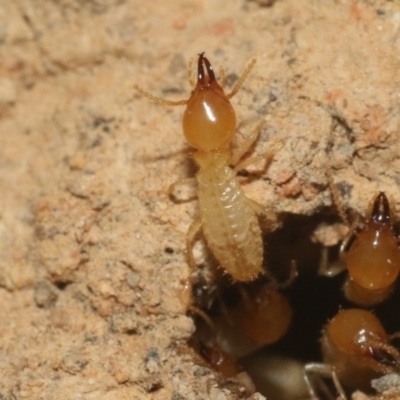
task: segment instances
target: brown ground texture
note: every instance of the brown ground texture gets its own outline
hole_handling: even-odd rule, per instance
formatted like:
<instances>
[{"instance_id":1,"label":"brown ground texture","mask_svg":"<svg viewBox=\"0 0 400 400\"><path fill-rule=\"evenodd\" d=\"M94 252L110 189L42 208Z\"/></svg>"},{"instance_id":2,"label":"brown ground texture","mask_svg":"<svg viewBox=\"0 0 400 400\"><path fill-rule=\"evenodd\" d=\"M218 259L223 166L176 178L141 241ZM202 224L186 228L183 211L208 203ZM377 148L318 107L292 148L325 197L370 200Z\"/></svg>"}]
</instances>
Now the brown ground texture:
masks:
<instances>
[{"instance_id":1,"label":"brown ground texture","mask_svg":"<svg viewBox=\"0 0 400 400\"><path fill-rule=\"evenodd\" d=\"M186 232L196 213L196 201L176 204L168 197L167 186L194 173L181 129L182 107L169 108L154 104L132 90L135 83L156 95L172 99L187 99L191 90L187 80L187 60L204 50L215 67L225 67L228 89L252 58L258 61L241 91L232 99L240 124L238 137L244 137L261 119L266 121L254 152L260 154L279 139L285 143L264 175L243 185L246 195L278 212L309 216L332 204L326 173L328 161L346 207L363 216L374 192L385 191L393 197L396 213L400 207L400 147L398 138L400 111L400 7L396 1L305 0L247 1L176 0L172 2L128 0L59 0L55 1L1 0L0 11L0 399L69 399L73 400L110 399L263 399L260 393L251 394L233 380L223 381L216 372L197 362L185 343L195 330L192 318L185 314L190 300L184 295L183 286L189 274L185 250ZM323 234L321 241L331 244L338 240ZM332 132L332 121L339 122Z\"/></svg>"}]
</instances>

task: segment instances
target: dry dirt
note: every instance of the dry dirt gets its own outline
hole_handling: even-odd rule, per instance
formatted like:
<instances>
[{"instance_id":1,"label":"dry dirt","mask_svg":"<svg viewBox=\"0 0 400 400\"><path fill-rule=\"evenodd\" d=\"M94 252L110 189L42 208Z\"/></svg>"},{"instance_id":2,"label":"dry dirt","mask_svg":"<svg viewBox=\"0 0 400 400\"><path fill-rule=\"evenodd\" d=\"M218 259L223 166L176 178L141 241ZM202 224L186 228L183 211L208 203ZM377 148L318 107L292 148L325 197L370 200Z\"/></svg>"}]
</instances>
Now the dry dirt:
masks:
<instances>
[{"instance_id":1,"label":"dry dirt","mask_svg":"<svg viewBox=\"0 0 400 400\"><path fill-rule=\"evenodd\" d=\"M170 184L193 173L181 129L182 107L169 108L153 104L133 91L135 82L154 94L172 99L186 99L191 91L187 79L187 60L204 50L213 64L225 67L228 88L252 58L257 58L257 65L233 101L240 123L239 134L245 136L261 119L266 121L254 152L261 154L270 144L283 139L284 144L263 176L243 186L248 196L282 213L311 215L332 202L326 175L328 148L335 181L341 190L345 207L363 215L374 192L385 191L393 197L397 213L400 207L400 149L398 136L400 112L400 8L396 1L308 0L244 1L178 0L172 2L128 0L0 0L0 322L0 399L84 399L263 399L260 394L248 394L233 381L226 383L204 365L197 365L185 344L195 329L192 319L185 314L189 302L182 289L189 272L185 257L185 234L196 213L196 202L173 204L166 191ZM332 120L339 122L332 132Z\"/></svg>"}]
</instances>

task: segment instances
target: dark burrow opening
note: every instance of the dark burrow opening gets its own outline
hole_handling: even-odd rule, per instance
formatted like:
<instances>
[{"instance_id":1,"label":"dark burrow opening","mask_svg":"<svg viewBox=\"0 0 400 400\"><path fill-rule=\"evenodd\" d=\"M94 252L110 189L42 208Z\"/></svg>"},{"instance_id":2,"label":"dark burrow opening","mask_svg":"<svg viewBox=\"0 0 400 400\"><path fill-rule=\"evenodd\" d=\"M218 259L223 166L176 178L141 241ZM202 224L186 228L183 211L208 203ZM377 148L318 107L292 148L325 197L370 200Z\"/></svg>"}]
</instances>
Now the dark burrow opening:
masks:
<instances>
[{"instance_id":1,"label":"dark burrow opening","mask_svg":"<svg viewBox=\"0 0 400 400\"><path fill-rule=\"evenodd\" d=\"M202 278L201 270L193 285L193 314L196 325L196 331L189 343L205 361L206 365L227 377L232 376L243 369L249 374L258 391L271 400L292 400L305 399L309 397L303 376L304 364L314 362L322 363L321 336L324 327L341 309L362 308L351 303L345 298L342 288L347 274L347 270L334 277L325 277L318 274L323 246L312 239L316 229L323 224L330 226L341 221L327 211L313 216L286 215L281 228L265 237L265 266L279 282L284 282L290 274L292 260L296 261L298 276L286 287L278 289L264 277L250 284L234 285L226 275L217 273L211 282L205 283ZM268 323L259 316L267 313L268 306L263 305L262 314L257 314L254 308L242 305L249 299L263 292L265 286L267 290L277 291L286 299L292 310L290 325L280 339L267 345L254 345L254 340L250 342L239 332L246 331L245 325L254 331L266 330L279 336L279 327L288 312L279 299L276 313L271 316ZM374 307L368 307L379 319L389 334L400 331L400 314L397 307L400 300L400 289L397 285L389 299ZM322 399L338 396L331 379L324 378L327 394L318 392ZM329 248L329 262L336 262L339 258L339 244ZM259 295L258 300L277 304L270 298L261 300ZM260 333L260 343L266 338ZM345 388L351 393L356 388ZM215 268L216 261L210 266Z\"/></svg>"}]
</instances>

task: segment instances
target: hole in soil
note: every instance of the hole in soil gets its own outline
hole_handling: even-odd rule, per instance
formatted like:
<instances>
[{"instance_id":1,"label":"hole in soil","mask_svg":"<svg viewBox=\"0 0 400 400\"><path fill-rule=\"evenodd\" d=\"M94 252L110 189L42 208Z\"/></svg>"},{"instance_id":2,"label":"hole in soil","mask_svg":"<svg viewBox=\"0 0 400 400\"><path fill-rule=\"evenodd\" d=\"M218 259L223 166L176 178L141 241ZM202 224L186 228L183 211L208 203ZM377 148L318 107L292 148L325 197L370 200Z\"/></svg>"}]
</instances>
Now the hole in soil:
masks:
<instances>
[{"instance_id":1,"label":"hole in soil","mask_svg":"<svg viewBox=\"0 0 400 400\"><path fill-rule=\"evenodd\" d=\"M343 272L333 278L318 276L318 270L321 257L322 245L311 240L316 229L322 222L330 226L338 222L338 219L327 214L320 214L309 217L293 215L287 215L282 228L267 236L265 242L265 257L268 270L281 282L285 282L290 272L292 260L296 260L298 275L290 285L278 289L264 278L260 278L255 282L243 284L232 284L227 275L217 274L212 284L206 284L201 277L193 285L193 313L196 325L196 331L189 343L210 367L220 372L226 377L233 377L243 370L249 374L258 391L271 400L295 400L309 398L303 375L304 364L311 362L323 362L321 351L321 333L323 328L337 313L340 309L351 308L360 308L345 299L342 288L347 272ZM389 334L400 330L400 314L398 310L400 291L395 289L390 298L372 309ZM329 249L329 262L338 261L340 243ZM326 390L336 399L337 394L330 379L326 379ZM322 394L321 399L330 398Z\"/></svg>"}]
</instances>

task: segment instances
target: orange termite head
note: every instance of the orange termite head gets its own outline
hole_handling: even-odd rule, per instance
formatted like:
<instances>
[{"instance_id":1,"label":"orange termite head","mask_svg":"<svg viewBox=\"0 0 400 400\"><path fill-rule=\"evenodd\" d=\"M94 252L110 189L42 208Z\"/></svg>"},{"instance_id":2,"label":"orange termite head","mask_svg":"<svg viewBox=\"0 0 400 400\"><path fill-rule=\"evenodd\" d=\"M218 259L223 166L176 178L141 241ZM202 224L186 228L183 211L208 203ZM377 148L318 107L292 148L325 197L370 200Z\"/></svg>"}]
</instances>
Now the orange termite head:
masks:
<instances>
[{"instance_id":1,"label":"orange termite head","mask_svg":"<svg viewBox=\"0 0 400 400\"><path fill-rule=\"evenodd\" d=\"M153 95L147 92L138 85L134 85L134 89L147 98L157 103L171 106L186 105L186 108L183 119L183 131L188 143L196 149L203 152L208 152L217 149L227 149L234 136L236 128L236 114L229 100L238 92L246 78L256 62L255 58L252 60L229 94L225 94L221 86L217 83L213 69L208 59L201 53L198 60L198 76L197 83L188 100L171 101Z\"/></svg>"},{"instance_id":2,"label":"orange termite head","mask_svg":"<svg viewBox=\"0 0 400 400\"><path fill-rule=\"evenodd\" d=\"M400 249L398 244L398 240L394 232L391 220L390 204L385 194L381 192L376 197L372 204L370 215L364 228L357 236L354 242L345 257L350 277L353 283L360 287L360 293L364 290L371 291L376 291L378 301L373 300L369 301L368 293L360 296L366 299L351 300L361 304L372 304L384 300L390 293L393 285L400 271Z\"/></svg>"},{"instance_id":3,"label":"orange termite head","mask_svg":"<svg viewBox=\"0 0 400 400\"><path fill-rule=\"evenodd\" d=\"M183 117L183 128L184 134L189 144L200 151L207 152L216 149L227 148L232 140L236 129L236 117L235 112L229 100L221 87L216 80L213 69L208 59L201 53L198 60L198 78L196 86L191 95L187 103L187 107Z\"/></svg>"}]
</instances>

